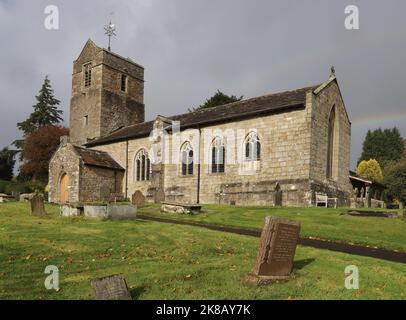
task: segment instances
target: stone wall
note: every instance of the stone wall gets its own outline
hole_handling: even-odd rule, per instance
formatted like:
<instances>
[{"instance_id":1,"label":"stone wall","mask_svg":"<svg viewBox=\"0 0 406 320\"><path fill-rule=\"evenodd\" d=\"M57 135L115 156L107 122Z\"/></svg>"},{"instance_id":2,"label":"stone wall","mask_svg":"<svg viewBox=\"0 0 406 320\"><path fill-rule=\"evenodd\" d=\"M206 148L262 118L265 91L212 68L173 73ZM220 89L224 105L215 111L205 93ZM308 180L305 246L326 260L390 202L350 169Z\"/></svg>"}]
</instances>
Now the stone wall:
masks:
<instances>
[{"instance_id":1,"label":"stone wall","mask_svg":"<svg viewBox=\"0 0 406 320\"><path fill-rule=\"evenodd\" d=\"M123 189L122 185L124 174L122 171L114 171L114 170L97 167L89 166L85 165L82 169L80 185L81 185L79 198L80 202L98 202L102 200L100 196L100 188L103 186L107 187L110 191L110 193L121 194Z\"/></svg>"},{"instance_id":2,"label":"stone wall","mask_svg":"<svg viewBox=\"0 0 406 320\"><path fill-rule=\"evenodd\" d=\"M99 136L104 136L120 128L134 124L144 122L145 114L145 109L144 105L122 93L117 93L106 90L102 90L101 95L101 101L100 122L103 124L100 128Z\"/></svg>"},{"instance_id":3,"label":"stone wall","mask_svg":"<svg viewBox=\"0 0 406 320\"><path fill-rule=\"evenodd\" d=\"M60 183L61 177L65 174L67 174L69 178L68 192L68 196L71 202L79 202L80 174L80 160L71 144L65 144L60 147L51 159L49 167L49 180L48 184L49 188L49 202L54 203L60 203Z\"/></svg>"},{"instance_id":4,"label":"stone wall","mask_svg":"<svg viewBox=\"0 0 406 320\"><path fill-rule=\"evenodd\" d=\"M125 195L126 180L127 178L127 198L130 199L133 193L138 190L142 192L144 196L147 196L150 185L150 181L136 181L135 161L135 157L138 152L142 149L149 151L151 149L152 143L148 137L128 141L128 158L127 155L127 142L120 142L104 145L102 145L92 148L109 153L114 159L118 163L124 168L127 168L127 175L123 175L122 186L122 191Z\"/></svg>"},{"instance_id":5,"label":"stone wall","mask_svg":"<svg viewBox=\"0 0 406 320\"><path fill-rule=\"evenodd\" d=\"M352 188L349 180L350 154L351 125L336 81L332 81L317 95L313 95L307 99L312 102L308 107L311 112L311 126L312 130L311 149L311 166L310 177L312 181L313 189L318 192L326 193L331 197L338 197L341 205L349 205L349 199ZM335 108L335 121L333 163L331 178L327 178L328 128L330 114L333 107Z\"/></svg>"},{"instance_id":6,"label":"stone wall","mask_svg":"<svg viewBox=\"0 0 406 320\"><path fill-rule=\"evenodd\" d=\"M257 131L261 144L261 160L255 163L256 169L252 171L246 170L246 164L242 160L244 152L244 139L239 138L234 150L229 150L226 145L226 162L231 163L229 157L236 159L237 163L227 165L224 173L210 173L210 158L204 160L201 170L201 187L200 198L202 203L219 203L232 202L238 204L273 204L273 188L278 181L283 193L283 205L302 203L306 201L303 186L301 193L289 191L296 190L300 187L296 182L308 179L309 175L310 150L309 146L310 138L310 132L306 120L306 110L296 110L277 114L214 126L210 129L231 130L242 129L245 135L253 130ZM201 153L211 154L202 148L210 148L210 144L201 148Z\"/></svg>"}]
</instances>

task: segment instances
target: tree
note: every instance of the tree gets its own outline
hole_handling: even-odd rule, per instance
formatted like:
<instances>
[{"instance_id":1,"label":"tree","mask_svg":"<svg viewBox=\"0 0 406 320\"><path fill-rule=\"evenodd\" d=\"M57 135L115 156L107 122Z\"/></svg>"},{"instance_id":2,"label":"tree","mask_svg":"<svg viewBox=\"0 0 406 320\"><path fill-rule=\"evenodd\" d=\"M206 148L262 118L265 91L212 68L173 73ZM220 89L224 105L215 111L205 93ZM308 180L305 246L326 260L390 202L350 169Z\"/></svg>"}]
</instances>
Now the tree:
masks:
<instances>
[{"instance_id":1,"label":"tree","mask_svg":"<svg viewBox=\"0 0 406 320\"><path fill-rule=\"evenodd\" d=\"M15 164L16 163L15 158L16 152L15 150L11 150L7 147L3 148L0 152L0 179L2 180L11 181L13 177L13 173Z\"/></svg>"},{"instance_id":2,"label":"tree","mask_svg":"<svg viewBox=\"0 0 406 320\"><path fill-rule=\"evenodd\" d=\"M384 178L383 177L382 171L379 163L375 159L371 159L367 161L365 160L361 161L358 166L356 172L359 175L364 176L369 179L375 181L380 181Z\"/></svg>"},{"instance_id":3,"label":"tree","mask_svg":"<svg viewBox=\"0 0 406 320\"><path fill-rule=\"evenodd\" d=\"M41 128L26 137L22 152L24 160L20 170L22 175L33 177L32 179L40 181L48 181L48 170L50 159L58 148L60 143L60 137L62 136L69 135L69 129L63 127L49 125Z\"/></svg>"},{"instance_id":4,"label":"tree","mask_svg":"<svg viewBox=\"0 0 406 320\"><path fill-rule=\"evenodd\" d=\"M239 101L243 99L243 96L239 97L239 98L234 95L228 96L230 95L225 94L219 90L217 90L217 91L213 96L208 99L206 99L205 103L197 107L188 110L191 112L196 111L201 109L210 108L222 105Z\"/></svg>"},{"instance_id":5,"label":"tree","mask_svg":"<svg viewBox=\"0 0 406 320\"><path fill-rule=\"evenodd\" d=\"M406 158L406 139L403 140L404 147L404 151L403 156L405 160Z\"/></svg>"},{"instance_id":6,"label":"tree","mask_svg":"<svg viewBox=\"0 0 406 320\"><path fill-rule=\"evenodd\" d=\"M33 106L34 110L25 121L17 123L17 127L23 132L24 139L14 141L13 145L17 147L20 152L23 148L23 146L25 137L32 133L40 128L50 125L56 125L60 124L63 120L62 115L64 111L57 109L61 101L54 97L54 91L52 88L51 83L47 75L41 88L39 94L35 97L37 101L36 105Z\"/></svg>"},{"instance_id":7,"label":"tree","mask_svg":"<svg viewBox=\"0 0 406 320\"><path fill-rule=\"evenodd\" d=\"M57 108L59 107L60 101L54 97L54 90L52 89L50 81L47 76L46 76L43 84L38 96L36 96L37 104L33 106L34 112L30 114L29 118L26 120L17 124L17 127L26 135L33 133L36 130L42 127L49 125L57 125L63 121L62 116L63 112Z\"/></svg>"},{"instance_id":8,"label":"tree","mask_svg":"<svg viewBox=\"0 0 406 320\"><path fill-rule=\"evenodd\" d=\"M403 158L404 147L403 140L398 129L396 127L392 129L385 129L383 130L380 128L374 131L368 130L363 145L363 150L360 158L359 163L363 160L376 159L384 168L388 161L397 161Z\"/></svg>"},{"instance_id":9,"label":"tree","mask_svg":"<svg viewBox=\"0 0 406 320\"><path fill-rule=\"evenodd\" d=\"M386 186L388 195L406 205L406 159L398 162L387 167L384 173L385 178L384 178L383 182Z\"/></svg>"}]
</instances>

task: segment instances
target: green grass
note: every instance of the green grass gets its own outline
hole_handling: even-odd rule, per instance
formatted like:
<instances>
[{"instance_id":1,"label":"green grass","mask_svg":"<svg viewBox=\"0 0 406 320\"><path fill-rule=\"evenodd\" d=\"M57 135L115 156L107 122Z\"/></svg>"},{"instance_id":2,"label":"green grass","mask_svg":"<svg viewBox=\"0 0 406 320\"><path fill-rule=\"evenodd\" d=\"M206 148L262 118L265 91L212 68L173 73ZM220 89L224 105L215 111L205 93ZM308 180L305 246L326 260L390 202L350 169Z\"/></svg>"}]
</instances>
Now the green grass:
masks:
<instances>
[{"instance_id":1,"label":"green grass","mask_svg":"<svg viewBox=\"0 0 406 320\"><path fill-rule=\"evenodd\" d=\"M83 218L63 218L58 215L58 207L47 206L48 218L37 218L29 215L29 204L15 203L0 204L0 299L94 299L94 294L89 282L95 278L120 273L125 276L134 299L406 299L406 265L362 257L298 246L294 268L295 280L258 288L249 287L243 282L244 275L252 269L255 259L259 238L212 231L202 228L143 221L131 221L121 222L90 220ZM60 292L49 291L44 288L45 267L52 264L58 266L60 273ZM347 265L358 265L360 272L360 290L348 290L344 288L344 270Z\"/></svg>"},{"instance_id":2,"label":"green grass","mask_svg":"<svg viewBox=\"0 0 406 320\"><path fill-rule=\"evenodd\" d=\"M294 220L301 223L301 235L316 237L323 239L353 243L395 250L406 251L406 223L399 219L393 219L370 217L355 217L340 214L346 212L348 208L333 209L331 208L293 208L257 207L253 206L247 207L243 207L220 205L204 205L201 214L195 215L174 214L162 213L159 205L149 204L139 210L140 214L152 215L183 220L228 226L251 228L262 228L265 216L275 216ZM397 212L393 210L386 210L388 211Z\"/></svg>"}]
</instances>

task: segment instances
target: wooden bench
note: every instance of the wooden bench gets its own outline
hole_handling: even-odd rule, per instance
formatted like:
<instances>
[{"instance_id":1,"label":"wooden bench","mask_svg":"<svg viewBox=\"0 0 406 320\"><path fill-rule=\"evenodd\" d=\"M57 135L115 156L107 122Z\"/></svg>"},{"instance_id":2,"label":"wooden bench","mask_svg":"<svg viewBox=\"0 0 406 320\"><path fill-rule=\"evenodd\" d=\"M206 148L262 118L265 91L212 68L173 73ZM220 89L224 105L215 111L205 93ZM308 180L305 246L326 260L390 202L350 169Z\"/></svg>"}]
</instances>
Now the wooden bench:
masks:
<instances>
[{"instance_id":1,"label":"wooden bench","mask_svg":"<svg viewBox=\"0 0 406 320\"><path fill-rule=\"evenodd\" d=\"M334 208L337 208L338 200L338 198L330 198L325 194L320 193L316 193L316 207L319 207L319 204L321 204L325 207L327 208L328 206L329 201L333 201L334 203Z\"/></svg>"}]
</instances>

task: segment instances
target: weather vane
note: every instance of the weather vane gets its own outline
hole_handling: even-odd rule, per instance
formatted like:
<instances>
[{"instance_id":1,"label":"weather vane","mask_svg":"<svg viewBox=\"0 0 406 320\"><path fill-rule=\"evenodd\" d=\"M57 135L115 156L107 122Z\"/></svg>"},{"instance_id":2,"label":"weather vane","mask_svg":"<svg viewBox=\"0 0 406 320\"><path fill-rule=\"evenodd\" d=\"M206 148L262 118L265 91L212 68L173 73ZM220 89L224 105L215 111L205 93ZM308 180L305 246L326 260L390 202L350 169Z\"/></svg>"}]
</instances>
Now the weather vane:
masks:
<instances>
[{"instance_id":1,"label":"weather vane","mask_svg":"<svg viewBox=\"0 0 406 320\"><path fill-rule=\"evenodd\" d=\"M115 26L110 20L109 24L104 27L105 33L109 38L108 49L108 51L111 51L111 47L110 45L111 41L111 37L116 35L115 30L116 32Z\"/></svg>"}]
</instances>

